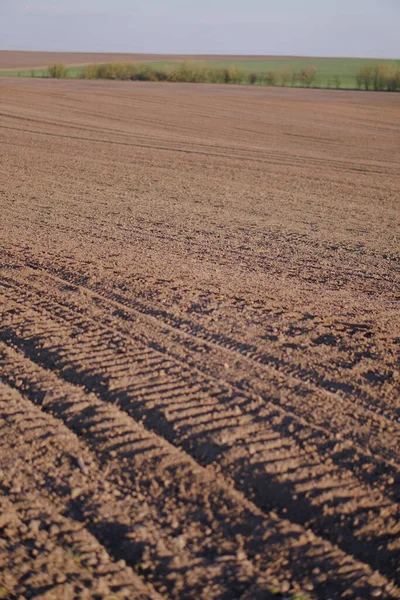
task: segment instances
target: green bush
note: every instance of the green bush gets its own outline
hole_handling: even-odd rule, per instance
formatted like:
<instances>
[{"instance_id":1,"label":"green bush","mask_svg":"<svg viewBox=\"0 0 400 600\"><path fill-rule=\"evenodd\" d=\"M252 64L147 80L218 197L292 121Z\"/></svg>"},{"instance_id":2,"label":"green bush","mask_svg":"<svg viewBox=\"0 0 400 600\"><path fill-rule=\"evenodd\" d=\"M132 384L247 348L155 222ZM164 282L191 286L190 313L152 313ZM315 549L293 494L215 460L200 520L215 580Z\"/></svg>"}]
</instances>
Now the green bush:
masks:
<instances>
[{"instance_id":1,"label":"green bush","mask_svg":"<svg viewBox=\"0 0 400 600\"><path fill-rule=\"evenodd\" d=\"M342 80L340 76L339 75L335 75L333 80L335 88L338 89L340 89L342 85Z\"/></svg>"},{"instance_id":2,"label":"green bush","mask_svg":"<svg viewBox=\"0 0 400 600\"><path fill-rule=\"evenodd\" d=\"M242 84L245 80L246 78L244 72L237 68L230 68L229 70L228 68L230 81L228 83L238 84Z\"/></svg>"},{"instance_id":3,"label":"green bush","mask_svg":"<svg viewBox=\"0 0 400 600\"><path fill-rule=\"evenodd\" d=\"M85 68L82 73L82 78L85 79L95 79L96 77L96 65L91 64L86 67Z\"/></svg>"},{"instance_id":4,"label":"green bush","mask_svg":"<svg viewBox=\"0 0 400 600\"><path fill-rule=\"evenodd\" d=\"M49 77L54 78L60 79L61 78L66 78L68 75L68 67L62 64L55 64L48 67L48 71Z\"/></svg>"},{"instance_id":5,"label":"green bush","mask_svg":"<svg viewBox=\"0 0 400 600\"><path fill-rule=\"evenodd\" d=\"M177 66L177 67L174 71L173 77L175 81L186 83L185 82L199 83L207 81L207 72L203 66L203 68L195 64L188 62L184 62Z\"/></svg>"},{"instance_id":6,"label":"green bush","mask_svg":"<svg viewBox=\"0 0 400 600\"><path fill-rule=\"evenodd\" d=\"M265 84L269 86L276 86L277 84L278 79L278 75L276 71L269 71L265 74L264 78Z\"/></svg>"},{"instance_id":7,"label":"green bush","mask_svg":"<svg viewBox=\"0 0 400 600\"><path fill-rule=\"evenodd\" d=\"M388 70L387 74L386 83L386 87L387 91L400 91L400 67L395 66L397 65L392 65Z\"/></svg>"},{"instance_id":8,"label":"green bush","mask_svg":"<svg viewBox=\"0 0 400 600\"><path fill-rule=\"evenodd\" d=\"M400 91L400 68L395 64L391 64L376 63L363 66L356 74L356 82L359 89L381 91L385 90L390 91Z\"/></svg>"},{"instance_id":9,"label":"green bush","mask_svg":"<svg viewBox=\"0 0 400 600\"><path fill-rule=\"evenodd\" d=\"M145 64L141 65L140 63L136 65L132 65L130 69L130 76L129 78L133 81L153 81L153 82L158 80L156 74L150 66L146 66Z\"/></svg>"},{"instance_id":10,"label":"green bush","mask_svg":"<svg viewBox=\"0 0 400 600\"><path fill-rule=\"evenodd\" d=\"M311 67L306 67L300 70L300 72L298 76L298 80L301 86L309 87L314 84L315 84L317 75L317 70L315 66L309 66Z\"/></svg>"},{"instance_id":11,"label":"green bush","mask_svg":"<svg viewBox=\"0 0 400 600\"><path fill-rule=\"evenodd\" d=\"M87 66L83 72L83 78L86 79L130 79L132 65L127 64L123 63L111 63L107 64L92 64Z\"/></svg>"},{"instance_id":12,"label":"green bush","mask_svg":"<svg viewBox=\"0 0 400 600\"><path fill-rule=\"evenodd\" d=\"M109 74L111 79L127 80L131 78L132 65L128 63L111 63L110 68Z\"/></svg>"},{"instance_id":13,"label":"green bush","mask_svg":"<svg viewBox=\"0 0 400 600\"><path fill-rule=\"evenodd\" d=\"M364 88L367 92L372 87L373 77L373 65L366 65L361 67L358 72L356 76L357 85L360 89Z\"/></svg>"},{"instance_id":14,"label":"green bush","mask_svg":"<svg viewBox=\"0 0 400 600\"><path fill-rule=\"evenodd\" d=\"M373 68L372 84L375 91L381 91L385 89L387 83L388 75L388 70L386 65L380 64L376 64Z\"/></svg>"},{"instance_id":15,"label":"green bush","mask_svg":"<svg viewBox=\"0 0 400 600\"><path fill-rule=\"evenodd\" d=\"M248 82L250 85L254 85L257 84L258 78L258 74L253 72L251 72L248 76Z\"/></svg>"},{"instance_id":16,"label":"green bush","mask_svg":"<svg viewBox=\"0 0 400 600\"><path fill-rule=\"evenodd\" d=\"M296 86L299 78L299 74L298 74L297 70L293 70L291 74L291 85L292 87Z\"/></svg>"},{"instance_id":17,"label":"green bush","mask_svg":"<svg viewBox=\"0 0 400 600\"><path fill-rule=\"evenodd\" d=\"M280 85L284 87L285 86L288 84L291 79L291 72L288 70L290 69L281 69L278 74L279 80Z\"/></svg>"}]
</instances>

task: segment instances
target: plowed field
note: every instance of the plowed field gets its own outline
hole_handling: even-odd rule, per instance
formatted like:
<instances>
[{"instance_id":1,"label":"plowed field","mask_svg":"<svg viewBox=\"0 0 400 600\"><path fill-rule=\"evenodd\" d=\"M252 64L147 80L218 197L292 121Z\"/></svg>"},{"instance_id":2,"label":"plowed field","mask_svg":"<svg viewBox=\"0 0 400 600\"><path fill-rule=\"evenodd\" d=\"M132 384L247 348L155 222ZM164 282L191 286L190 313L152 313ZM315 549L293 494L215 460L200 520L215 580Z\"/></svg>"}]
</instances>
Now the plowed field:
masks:
<instances>
[{"instance_id":1,"label":"plowed field","mask_svg":"<svg viewBox=\"0 0 400 600\"><path fill-rule=\"evenodd\" d=\"M0 598L93 599L268 600L272 598L399 598L400 532L399 244L400 156L400 106L397 95L221 86L3 79L0 83L0 298Z\"/></svg>"}]
</instances>

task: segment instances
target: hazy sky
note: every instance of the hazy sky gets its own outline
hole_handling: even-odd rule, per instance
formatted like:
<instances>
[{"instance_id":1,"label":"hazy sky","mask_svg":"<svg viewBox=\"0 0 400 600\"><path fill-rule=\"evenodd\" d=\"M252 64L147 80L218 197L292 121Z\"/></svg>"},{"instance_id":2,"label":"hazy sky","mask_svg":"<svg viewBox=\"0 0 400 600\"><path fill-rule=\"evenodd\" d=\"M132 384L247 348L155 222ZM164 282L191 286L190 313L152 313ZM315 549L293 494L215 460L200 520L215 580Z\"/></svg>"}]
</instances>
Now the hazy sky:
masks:
<instances>
[{"instance_id":1,"label":"hazy sky","mask_svg":"<svg viewBox=\"0 0 400 600\"><path fill-rule=\"evenodd\" d=\"M264 54L280 54L400 58L400 0L200 0L55 0L0 0L0 49L20 50L87 51L176 53Z\"/></svg>"}]
</instances>

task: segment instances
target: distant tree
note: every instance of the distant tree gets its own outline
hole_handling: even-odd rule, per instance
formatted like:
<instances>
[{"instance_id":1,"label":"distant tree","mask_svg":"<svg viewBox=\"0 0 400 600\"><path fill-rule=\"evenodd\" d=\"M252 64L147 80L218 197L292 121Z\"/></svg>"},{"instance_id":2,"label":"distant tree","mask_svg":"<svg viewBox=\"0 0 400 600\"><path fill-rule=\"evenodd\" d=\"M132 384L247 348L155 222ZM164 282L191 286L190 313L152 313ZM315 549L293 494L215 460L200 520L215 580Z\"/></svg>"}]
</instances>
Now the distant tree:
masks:
<instances>
[{"instance_id":1,"label":"distant tree","mask_svg":"<svg viewBox=\"0 0 400 600\"><path fill-rule=\"evenodd\" d=\"M302 86L309 87L315 83L317 74L317 70L315 66L312 66L308 67L302 68L299 74L299 81Z\"/></svg>"},{"instance_id":2,"label":"distant tree","mask_svg":"<svg viewBox=\"0 0 400 600\"><path fill-rule=\"evenodd\" d=\"M291 83L292 87L296 85L298 81L299 77L297 70L293 70L291 74Z\"/></svg>"},{"instance_id":3,"label":"distant tree","mask_svg":"<svg viewBox=\"0 0 400 600\"><path fill-rule=\"evenodd\" d=\"M257 73L252 72L252 73L249 74L248 79L248 80L251 85L255 85L257 83L258 77Z\"/></svg>"},{"instance_id":4,"label":"distant tree","mask_svg":"<svg viewBox=\"0 0 400 600\"><path fill-rule=\"evenodd\" d=\"M373 73L374 67L371 65L366 65L361 67L358 72L356 76L357 85L361 90L362 86L367 91L371 89L373 84L373 77L374 77Z\"/></svg>"},{"instance_id":5,"label":"distant tree","mask_svg":"<svg viewBox=\"0 0 400 600\"><path fill-rule=\"evenodd\" d=\"M277 83L277 78L278 80L277 73L274 71L268 71L265 75L264 79L266 84L269 86L275 86Z\"/></svg>"},{"instance_id":6,"label":"distant tree","mask_svg":"<svg viewBox=\"0 0 400 600\"><path fill-rule=\"evenodd\" d=\"M372 84L375 91L381 91L385 89L388 77L388 69L386 65L382 64L376 64L373 68Z\"/></svg>"},{"instance_id":7,"label":"distant tree","mask_svg":"<svg viewBox=\"0 0 400 600\"><path fill-rule=\"evenodd\" d=\"M281 86L286 86L290 80L291 76L290 71L287 69L281 69L279 72L279 81Z\"/></svg>"},{"instance_id":8,"label":"distant tree","mask_svg":"<svg viewBox=\"0 0 400 600\"><path fill-rule=\"evenodd\" d=\"M48 73L51 78L66 78L68 74L68 69L65 65L59 64L55 64L48 67Z\"/></svg>"},{"instance_id":9,"label":"distant tree","mask_svg":"<svg viewBox=\"0 0 400 600\"><path fill-rule=\"evenodd\" d=\"M336 89L340 89L342 85L342 80L340 76L338 75L336 75L333 80Z\"/></svg>"},{"instance_id":10,"label":"distant tree","mask_svg":"<svg viewBox=\"0 0 400 600\"><path fill-rule=\"evenodd\" d=\"M392 65L392 66L388 72L387 76L386 87L387 91L400 91L400 68L395 66L396 65Z\"/></svg>"}]
</instances>

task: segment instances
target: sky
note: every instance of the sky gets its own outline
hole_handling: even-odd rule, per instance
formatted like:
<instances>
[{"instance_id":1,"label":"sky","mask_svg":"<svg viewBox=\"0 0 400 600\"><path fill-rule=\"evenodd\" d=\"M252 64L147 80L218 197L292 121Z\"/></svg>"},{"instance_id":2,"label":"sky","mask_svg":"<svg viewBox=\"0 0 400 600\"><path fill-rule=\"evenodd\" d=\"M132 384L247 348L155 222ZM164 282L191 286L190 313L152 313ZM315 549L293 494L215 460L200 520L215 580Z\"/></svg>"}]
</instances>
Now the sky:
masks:
<instances>
[{"instance_id":1,"label":"sky","mask_svg":"<svg viewBox=\"0 0 400 600\"><path fill-rule=\"evenodd\" d=\"M242 54L400 58L400 0L161 0L0 0L0 49L55 51L198 54Z\"/></svg>"}]
</instances>

